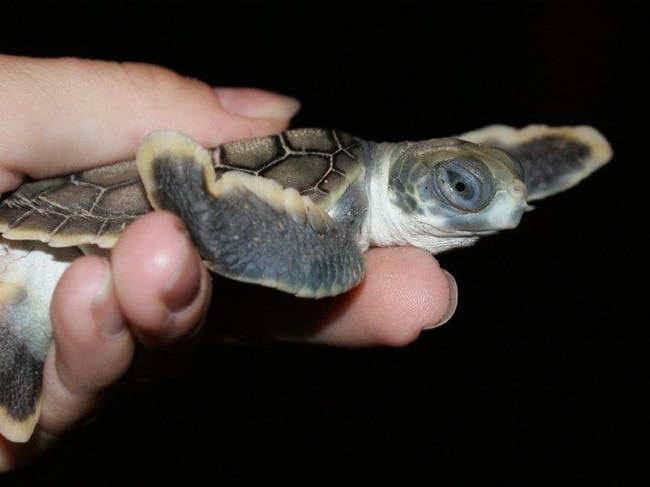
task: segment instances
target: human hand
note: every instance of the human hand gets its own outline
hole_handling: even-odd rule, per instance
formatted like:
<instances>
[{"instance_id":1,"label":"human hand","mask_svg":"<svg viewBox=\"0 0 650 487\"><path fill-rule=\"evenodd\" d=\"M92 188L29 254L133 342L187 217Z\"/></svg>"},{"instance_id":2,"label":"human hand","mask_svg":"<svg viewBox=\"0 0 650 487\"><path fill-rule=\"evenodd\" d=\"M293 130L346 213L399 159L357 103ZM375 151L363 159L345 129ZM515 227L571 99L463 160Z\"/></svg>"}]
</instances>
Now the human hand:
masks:
<instances>
[{"instance_id":1,"label":"human hand","mask_svg":"<svg viewBox=\"0 0 650 487\"><path fill-rule=\"evenodd\" d=\"M188 133L207 147L229 140L272 134L285 129L299 105L293 99L256 89L214 88L157 66L72 59L38 59L0 55L0 193L16 188L25 177L39 179L132 158L139 139L155 128L170 128ZM99 404L104 392L124 375L133 357L136 341L152 347L174 343L191 334L203 320L211 297L211 279L176 216L152 211L127 228L112 251L110 261L93 256L79 258L66 270L52 298L51 317L54 339L45 363L40 422L29 443L15 444L0 437L0 471L16 468L80 421ZM436 260L422 250L402 248L398 249L372 249L366 253L367 274L363 283L352 291L334 299L312 335L301 339L337 346L405 345L416 339L422 329L443 323L454 313L457 292L453 278L440 269Z\"/></svg>"}]
</instances>

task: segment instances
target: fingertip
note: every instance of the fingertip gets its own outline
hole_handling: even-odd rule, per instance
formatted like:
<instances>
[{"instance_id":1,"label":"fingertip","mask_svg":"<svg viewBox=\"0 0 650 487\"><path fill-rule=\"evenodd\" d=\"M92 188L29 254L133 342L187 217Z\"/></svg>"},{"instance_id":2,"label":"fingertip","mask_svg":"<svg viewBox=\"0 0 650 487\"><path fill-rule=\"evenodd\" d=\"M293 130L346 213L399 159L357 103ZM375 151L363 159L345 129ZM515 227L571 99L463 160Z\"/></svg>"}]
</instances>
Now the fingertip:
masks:
<instances>
[{"instance_id":1,"label":"fingertip","mask_svg":"<svg viewBox=\"0 0 650 487\"><path fill-rule=\"evenodd\" d=\"M284 121L288 121L297 113L300 108L300 102L295 98L285 95L265 90L250 88L220 87L215 87L214 90L217 95L222 106L225 110L232 114L245 117L258 118L269 118Z\"/></svg>"},{"instance_id":2,"label":"fingertip","mask_svg":"<svg viewBox=\"0 0 650 487\"><path fill-rule=\"evenodd\" d=\"M371 335L376 343L391 346L404 346L411 343L418 338L422 331L438 324L444 319L448 309L451 296L449 282L438 261L429 253L419 249L409 248L374 249L367 254L368 288L360 290L367 294L367 299L378 304L382 314L375 312L375 325L370 328Z\"/></svg>"},{"instance_id":3,"label":"fingertip","mask_svg":"<svg viewBox=\"0 0 650 487\"><path fill-rule=\"evenodd\" d=\"M106 275L107 265L101 257L81 257L73 262L63 274L55 290L51 304L51 318L53 334L53 343L47 354L44 367L41 414L39 424L39 437L46 435L57 435L66 430L92 409L103 391L119 379L129 367L134 351L134 340L125 325L110 285L110 276Z\"/></svg>"},{"instance_id":4,"label":"fingertip","mask_svg":"<svg viewBox=\"0 0 650 487\"><path fill-rule=\"evenodd\" d=\"M384 248L370 250L365 254L366 266L366 275L362 284L350 292L335 299L335 311L329 316L316 340L348 346L367 346L382 345L399 347L411 343L418 338L422 331L448 320L454 310L452 286L446 274L440 267L437 260L428 253L414 248Z\"/></svg>"},{"instance_id":5,"label":"fingertip","mask_svg":"<svg viewBox=\"0 0 650 487\"><path fill-rule=\"evenodd\" d=\"M117 297L126 318L138 339L148 345L168 343L188 333L201 322L209 303L211 289L209 276L179 219L173 215L165 212L152 212L139 219L128 227L122 235L113 250L111 259Z\"/></svg>"},{"instance_id":6,"label":"fingertip","mask_svg":"<svg viewBox=\"0 0 650 487\"><path fill-rule=\"evenodd\" d=\"M86 387L90 389L101 388L113 381L127 369L133 352L133 343L114 295L107 263L102 257L88 256L76 260L66 271L61 278L53 295L51 306L51 314L56 352L56 367L59 377L69 390L80 392Z\"/></svg>"},{"instance_id":7,"label":"fingertip","mask_svg":"<svg viewBox=\"0 0 650 487\"><path fill-rule=\"evenodd\" d=\"M458 303L459 296L457 283L452 274L445 270L441 269L446 278L449 291L449 297L447 307L443 315L436 321L433 324L423 327L423 331L441 326L449 321L455 313Z\"/></svg>"}]
</instances>

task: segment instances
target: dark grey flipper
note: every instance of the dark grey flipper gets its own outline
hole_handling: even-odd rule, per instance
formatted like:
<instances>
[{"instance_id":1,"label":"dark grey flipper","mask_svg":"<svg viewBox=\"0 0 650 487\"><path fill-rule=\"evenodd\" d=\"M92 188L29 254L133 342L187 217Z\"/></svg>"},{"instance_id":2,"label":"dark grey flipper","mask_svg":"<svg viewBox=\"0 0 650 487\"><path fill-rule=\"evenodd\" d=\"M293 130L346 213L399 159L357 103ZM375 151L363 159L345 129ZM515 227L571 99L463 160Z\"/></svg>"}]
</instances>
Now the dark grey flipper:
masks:
<instances>
[{"instance_id":1,"label":"dark grey flipper","mask_svg":"<svg viewBox=\"0 0 650 487\"><path fill-rule=\"evenodd\" d=\"M523 166L528 195L527 201L542 199L570 188L609 161L612 156L612 149L604 137L592 127L587 126L565 127L549 127L545 125L531 125L521 129L517 129L502 125L493 125L463 134L459 138L473 142L500 148L514 155Z\"/></svg>"},{"instance_id":2,"label":"dark grey flipper","mask_svg":"<svg viewBox=\"0 0 650 487\"><path fill-rule=\"evenodd\" d=\"M272 180L235 171L227 172L216 182L210 153L190 138L181 134L159 130L147 137L140 146L136 160L151 203L155 208L170 211L180 216L208 267L214 272L235 279L280 289L304 297L320 297L338 294L352 288L361 281L364 271L362 253L354 233L336 222L314 202L291 188L283 189L280 184Z\"/></svg>"},{"instance_id":3,"label":"dark grey flipper","mask_svg":"<svg viewBox=\"0 0 650 487\"><path fill-rule=\"evenodd\" d=\"M0 316L0 432L7 438L13 441L23 441L24 437L29 437L38 418L40 410L40 396L44 356L37 356L28 349L27 345L14 331L12 326Z\"/></svg>"},{"instance_id":4,"label":"dark grey flipper","mask_svg":"<svg viewBox=\"0 0 650 487\"><path fill-rule=\"evenodd\" d=\"M40 412L40 398L44 360L50 345L52 333L49 318L49 306L54 288L60 277L71 261L81 255L76 248L54 249L38 242L14 242L0 239L0 434L11 441L23 442L28 440L38 420Z\"/></svg>"}]
</instances>

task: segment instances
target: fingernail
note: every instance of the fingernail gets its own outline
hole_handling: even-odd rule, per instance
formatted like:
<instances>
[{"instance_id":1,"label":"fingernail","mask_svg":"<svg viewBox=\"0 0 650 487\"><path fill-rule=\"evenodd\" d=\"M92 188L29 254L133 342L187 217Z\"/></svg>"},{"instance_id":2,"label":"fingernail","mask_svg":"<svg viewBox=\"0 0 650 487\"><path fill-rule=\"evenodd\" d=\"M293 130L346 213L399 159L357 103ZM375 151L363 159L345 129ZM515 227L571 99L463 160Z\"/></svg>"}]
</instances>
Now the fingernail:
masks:
<instances>
[{"instance_id":1,"label":"fingernail","mask_svg":"<svg viewBox=\"0 0 650 487\"><path fill-rule=\"evenodd\" d=\"M91 312L97 321L99 327L103 334L110 337L120 333L125 327L125 323L117 305L113 300L112 285L110 267L106 259L101 259L102 265L102 281L91 303Z\"/></svg>"},{"instance_id":2,"label":"fingernail","mask_svg":"<svg viewBox=\"0 0 650 487\"><path fill-rule=\"evenodd\" d=\"M294 116L300 107L300 102L296 99L292 97L259 89L245 88L216 87L214 90L218 97L223 108L227 111L235 115L253 118L267 118L281 120L288 120Z\"/></svg>"},{"instance_id":3,"label":"fingernail","mask_svg":"<svg viewBox=\"0 0 650 487\"><path fill-rule=\"evenodd\" d=\"M179 264L162 290L162 298L168 310L172 312L176 312L186 308L196 299L200 288L201 272L200 263L195 255L190 241L188 236L184 230L180 230L178 234L178 244L181 248L181 252L182 257L178 260Z\"/></svg>"},{"instance_id":4,"label":"fingernail","mask_svg":"<svg viewBox=\"0 0 650 487\"><path fill-rule=\"evenodd\" d=\"M450 273L443 269L442 270L447 278L449 289L449 304L447 309L441 320L437 323L433 325L423 328L426 330L438 327L445 324L451 319L455 312L457 307L458 301L458 289L456 281L454 277Z\"/></svg>"}]
</instances>

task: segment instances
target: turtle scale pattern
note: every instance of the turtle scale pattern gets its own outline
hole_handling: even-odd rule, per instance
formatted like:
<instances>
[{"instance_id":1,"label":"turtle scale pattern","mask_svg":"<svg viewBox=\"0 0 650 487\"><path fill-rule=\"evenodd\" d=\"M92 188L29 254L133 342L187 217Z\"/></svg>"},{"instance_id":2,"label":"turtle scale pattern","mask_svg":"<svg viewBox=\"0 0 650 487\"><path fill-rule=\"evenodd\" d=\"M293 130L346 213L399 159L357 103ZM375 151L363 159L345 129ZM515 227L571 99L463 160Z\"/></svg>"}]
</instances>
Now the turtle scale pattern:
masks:
<instances>
[{"instance_id":1,"label":"turtle scale pattern","mask_svg":"<svg viewBox=\"0 0 650 487\"><path fill-rule=\"evenodd\" d=\"M101 247L111 247L127 225L143 214L152 210L135 164L133 160L80 172L67 176L23 184L14 192L4 197L0 203L0 230L8 237L30 238L48 242L53 246L95 244ZM223 144L210 151L217 180L226 172L234 170L275 180L284 187L292 187L322 206L329 207L347 187L346 178L357 175L360 168L360 154L362 147L360 140L342 132L323 129L293 129L274 136L241 140Z\"/></svg>"},{"instance_id":2,"label":"turtle scale pattern","mask_svg":"<svg viewBox=\"0 0 650 487\"><path fill-rule=\"evenodd\" d=\"M13 193L4 198L0 204L1 213L0 224L6 234L24 237L34 234L34 239L48 241L54 246L63 246L94 243L104 247L110 246L129 223L142 214L151 210L135 164L131 161L75 173L64 177L23 184Z\"/></svg>"},{"instance_id":3,"label":"turtle scale pattern","mask_svg":"<svg viewBox=\"0 0 650 487\"><path fill-rule=\"evenodd\" d=\"M317 129L293 129L272 137L249 139L224 144L213 151L213 164L218 179L225 171L236 170L278 181L284 188L291 187L318 203L330 196L338 193L338 188L345 187L344 181L347 175L353 173L355 168L359 166L361 144L360 140L345 133L333 130Z\"/></svg>"}]
</instances>

